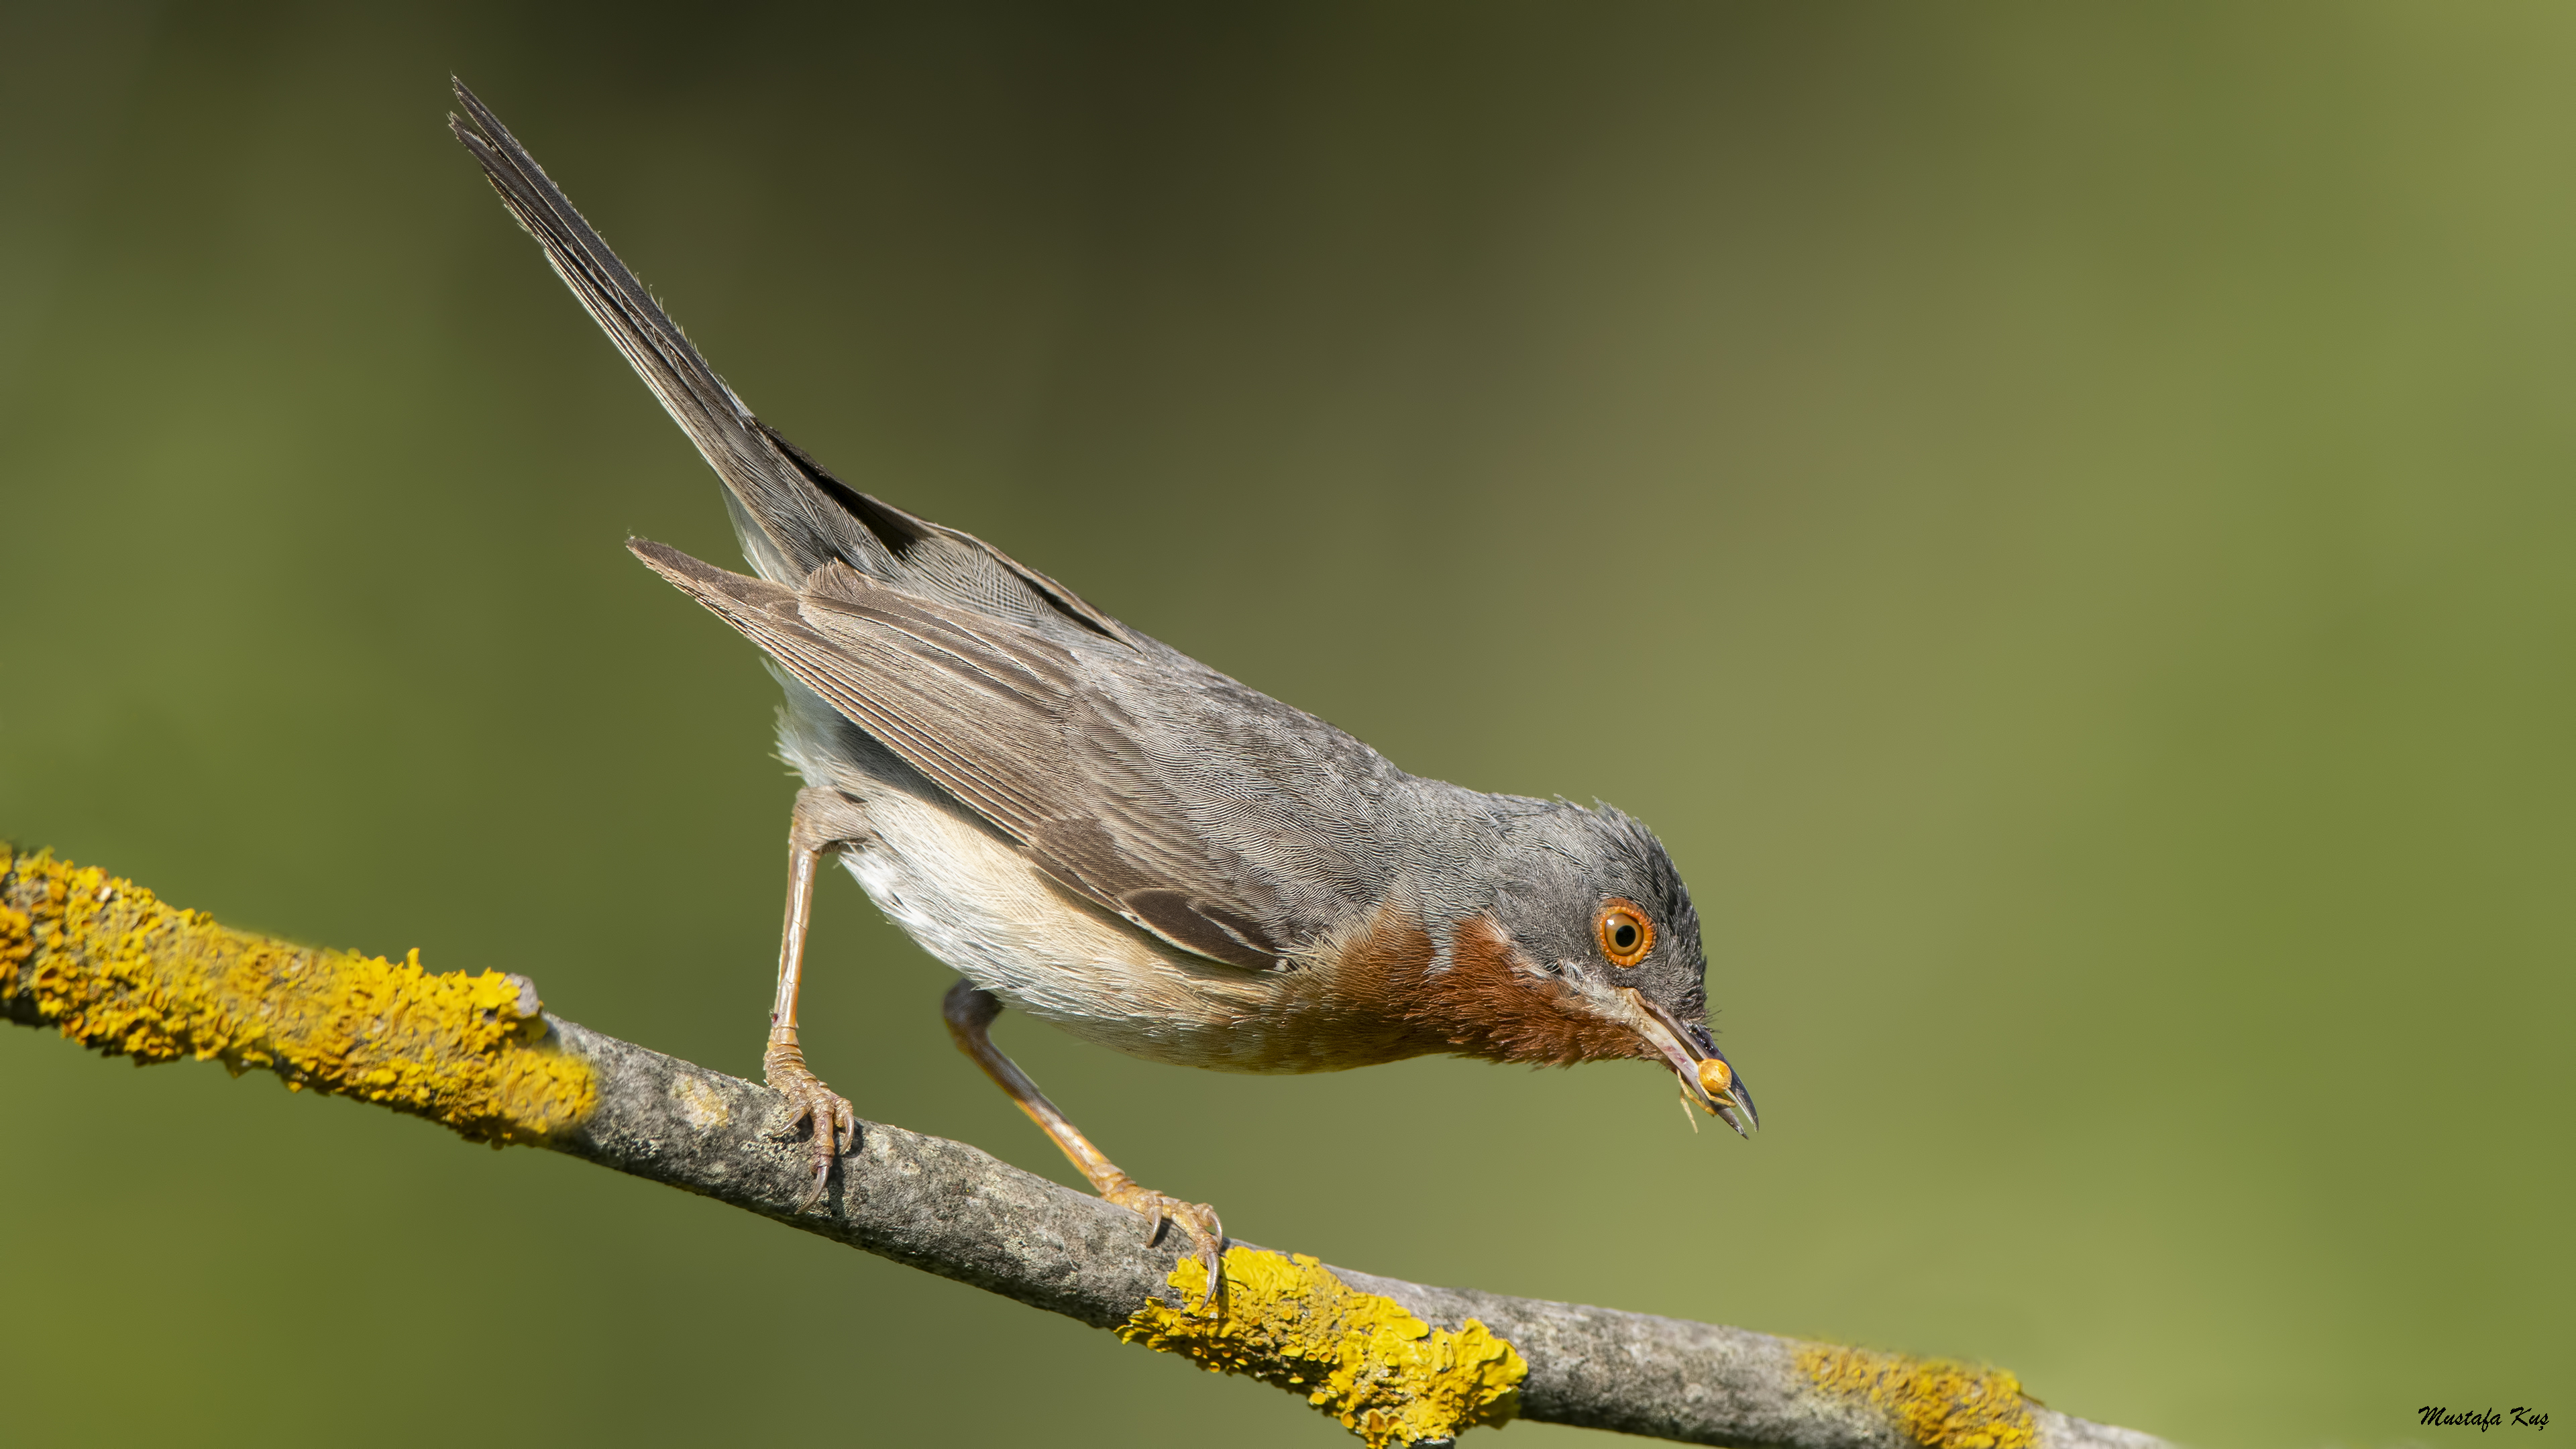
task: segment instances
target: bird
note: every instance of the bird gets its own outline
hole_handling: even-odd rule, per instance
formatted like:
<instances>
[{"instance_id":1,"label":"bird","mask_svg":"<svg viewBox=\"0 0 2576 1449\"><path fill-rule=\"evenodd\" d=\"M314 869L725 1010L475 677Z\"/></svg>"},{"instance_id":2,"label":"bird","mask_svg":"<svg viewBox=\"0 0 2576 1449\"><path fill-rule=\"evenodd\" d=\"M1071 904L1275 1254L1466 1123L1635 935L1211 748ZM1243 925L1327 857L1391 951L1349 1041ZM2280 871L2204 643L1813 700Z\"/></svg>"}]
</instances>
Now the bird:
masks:
<instances>
[{"instance_id":1,"label":"bird","mask_svg":"<svg viewBox=\"0 0 2576 1449\"><path fill-rule=\"evenodd\" d=\"M817 867L835 857L888 919L959 976L942 1003L953 1041L1052 1139L1104 1199L1142 1215L1149 1244L1177 1223L1216 1293L1225 1231L1214 1208L1145 1187L1115 1166L989 1037L996 1016L1012 1007L1094 1043L1160 1063L1255 1074L1341 1070L1436 1053L1539 1066L1638 1058L1670 1068L1685 1100L1747 1137L1758 1124L1752 1097L1709 1031L1700 917L1668 852L1645 825L1613 807L1484 792L1407 773L1343 730L1258 692L1103 613L1065 586L982 541L857 491L752 414L497 117L458 79L450 128L554 269L718 475L747 576L638 537L633 555L758 646L783 689L779 752L802 779L789 815L789 886L763 1074L785 1100L784 1137L810 1131L810 1180L797 1211L813 1211L859 1131L855 1109L807 1065L797 1019Z\"/></svg>"}]
</instances>

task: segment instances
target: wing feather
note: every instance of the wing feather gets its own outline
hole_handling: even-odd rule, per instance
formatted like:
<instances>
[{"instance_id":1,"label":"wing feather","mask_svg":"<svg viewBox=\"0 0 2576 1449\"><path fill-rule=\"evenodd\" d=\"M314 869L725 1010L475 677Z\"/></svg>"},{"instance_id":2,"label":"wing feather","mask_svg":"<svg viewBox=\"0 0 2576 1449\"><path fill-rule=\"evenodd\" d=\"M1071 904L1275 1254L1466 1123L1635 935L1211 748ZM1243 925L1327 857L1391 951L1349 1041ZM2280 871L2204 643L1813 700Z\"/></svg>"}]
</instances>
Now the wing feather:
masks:
<instances>
[{"instance_id":1,"label":"wing feather","mask_svg":"<svg viewBox=\"0 0 2576 1449\"><path fill-rule=\"evenodd\" d=\"M1221 963L1257 969L1280 968L1285 949L1261 923L1278 901L1240 854L1210 840L1167 840L1183 813L1143 767L1077 769L1071 738L1100 721L1085 709L1075 661L1065 644L999 621L967 620L940 605L867 580L838 580L830 591L798 591L725 571L658 544L635 539L629 546L647 564L731 624L815 693L1017 844L1047 873L1070 889L1180 948Z\"/></svg>"},{"instance_id":2,"label":"wing feather","mask_svg":"<svg viewBox=\"0 0 2576 1449\"><path fill-rule=\"evenodd\" d=\"M551 265L718 474L756 581L641 541L632 546L645 561L745 634L807 687L1021 847L1057 881L1175 945L1221 963L1266 969L1382 884L1387 856L1370 833L1371 805L1400 773L1359 742L1220 676L1095 609L1058 583L969 535L919 518L847 486L753 415L509 131L459 82L452 128Z\"/></svg>"}]
</instances>

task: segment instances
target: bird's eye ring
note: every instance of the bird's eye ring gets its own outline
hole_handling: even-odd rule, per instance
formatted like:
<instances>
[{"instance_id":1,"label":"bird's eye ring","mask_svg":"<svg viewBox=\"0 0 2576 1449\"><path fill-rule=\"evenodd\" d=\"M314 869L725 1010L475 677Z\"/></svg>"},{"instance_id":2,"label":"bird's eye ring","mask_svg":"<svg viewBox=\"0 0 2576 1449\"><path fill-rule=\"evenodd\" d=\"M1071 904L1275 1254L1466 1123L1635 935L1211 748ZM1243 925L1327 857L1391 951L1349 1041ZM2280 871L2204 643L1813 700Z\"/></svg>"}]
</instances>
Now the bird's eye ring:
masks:
<instances>
[{"instance_id":1,"label":"bird's eye ring","mask_svg":"<svg viewBox=\"0 0 2576 1449\"><path fill-rule=\"evenodd\" d=\"M1614 899L1604 905L1596 919L1596 935L1603 953L1615 967L1632 967L1641 962L1652 948L1655 930L1644 912L1625 899Z\"/></svg>"}]
</instances>

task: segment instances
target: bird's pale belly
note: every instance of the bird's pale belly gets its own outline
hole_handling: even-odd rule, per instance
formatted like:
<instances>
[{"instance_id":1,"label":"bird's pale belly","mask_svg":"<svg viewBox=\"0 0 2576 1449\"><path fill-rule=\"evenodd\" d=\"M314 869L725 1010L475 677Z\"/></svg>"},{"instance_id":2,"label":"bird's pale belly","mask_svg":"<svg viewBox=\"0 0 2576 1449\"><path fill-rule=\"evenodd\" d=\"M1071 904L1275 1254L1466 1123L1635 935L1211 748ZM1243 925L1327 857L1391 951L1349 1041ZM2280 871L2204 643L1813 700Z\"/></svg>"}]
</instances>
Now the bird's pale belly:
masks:
<instances>
[{"instance_id":1,"label":"bird's pale belly","mask_svg":"<svg viewBox=\"0 0 2576 1449\"><path fill-rule=\"evenodd\" d=\"M941 802L880 790L864 802L876 839L842 852L845 864L885 915L934 956L1010 1005L1095 1043L1150 1060L1220 1070L1270 1073L1333 1070L1399 1059L1432 1049L1400 1028L1351 1009L1337 997L1329 970L1252 971L1205 960L1170 946L1063 889L993 832Z\"/></svg>"}]
</instances>

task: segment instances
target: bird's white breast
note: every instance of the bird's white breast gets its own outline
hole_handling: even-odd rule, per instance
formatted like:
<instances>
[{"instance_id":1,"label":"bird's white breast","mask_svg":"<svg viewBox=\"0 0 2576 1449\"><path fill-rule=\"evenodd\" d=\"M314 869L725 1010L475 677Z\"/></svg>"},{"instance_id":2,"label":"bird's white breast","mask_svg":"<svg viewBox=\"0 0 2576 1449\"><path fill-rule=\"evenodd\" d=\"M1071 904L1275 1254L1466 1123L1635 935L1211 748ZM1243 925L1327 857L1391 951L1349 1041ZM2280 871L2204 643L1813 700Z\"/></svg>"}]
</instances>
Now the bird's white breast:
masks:
<instances>
[{"instance_id":1,"label":"bird's white breast","mask_svg":"<svg viewBox=\"0 0 2576 1449\"><path fill-rule=\"evenodd\" d=\"M1260 1017L1264 1003L1280 986L1274 974L1241 970L1184 953L1056 884L1013 845L946 802L881 789L864 801L876 838L843 852L844 863L885 915L936 957L1010 1004L1102 1045L1150 1059L1193 1066L1250 1068L1257 1047L1239 1027Z\"/></svg>"}]
</instances>

